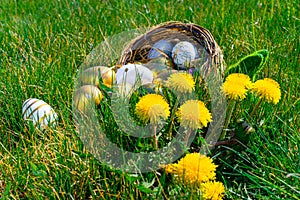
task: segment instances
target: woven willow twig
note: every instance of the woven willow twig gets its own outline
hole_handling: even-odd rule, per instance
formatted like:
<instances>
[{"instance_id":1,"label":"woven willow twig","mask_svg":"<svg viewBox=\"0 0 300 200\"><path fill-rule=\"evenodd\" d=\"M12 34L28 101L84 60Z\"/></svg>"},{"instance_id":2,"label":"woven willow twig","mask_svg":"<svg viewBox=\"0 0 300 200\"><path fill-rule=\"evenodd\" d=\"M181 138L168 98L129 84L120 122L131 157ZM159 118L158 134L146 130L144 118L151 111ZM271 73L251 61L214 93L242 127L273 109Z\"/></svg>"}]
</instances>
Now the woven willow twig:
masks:
<instances>
[{"instance_id":1,"label":"woven willow twig","mask_svg":"<svg viewBox=\"0 0 300 200\"><path fill-rule=\"evenodd\" d=\"M174 44L178 43L180 41L187 41L193 44L196 48L200 57L190 62L190 66L200 70L201 74L205 76L206 74L211 72L215 73L218 71L223 75L225 68L225 64L223 60L223 56L221 51L219 47L213 37L211 33L206 29L200 26L193 24L187 24L179 22L169 22L157 26L153 28L144 34L134 39L127 45L123 51L121 56L118 62L119 65L124 65L128 63L137 63L135 62L145 63L149 62L148 54L153 45L158 41L163 39ZM174 60L167 55L163 55L168 58L172 63L175 67Z\"/></svg>"}]
</instances>

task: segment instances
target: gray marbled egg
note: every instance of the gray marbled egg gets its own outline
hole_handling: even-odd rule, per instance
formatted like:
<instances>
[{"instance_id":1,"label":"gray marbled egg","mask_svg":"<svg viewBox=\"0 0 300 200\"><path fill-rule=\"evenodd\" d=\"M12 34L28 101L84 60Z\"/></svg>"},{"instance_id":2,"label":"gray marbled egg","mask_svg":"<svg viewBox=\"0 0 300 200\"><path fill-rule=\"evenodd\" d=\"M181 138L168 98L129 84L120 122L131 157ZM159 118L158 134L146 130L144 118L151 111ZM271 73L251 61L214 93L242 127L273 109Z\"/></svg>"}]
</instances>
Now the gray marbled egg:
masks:
<instances>
[{"instance_id":1,"label":"gray marbled egg","mask_svg":"<svg viewBox=\"0 0 300 200\"><path fill-rule=\"evenodd\" d=\"M148 59L154 59L160 57L162 57L171 56L172 51L173 47L173 45L169 42L168 41L163 39L155 43L150 50L148 54Z\"/></svg>"},{"instance_id":2,"label":"gray marbled egg","mask_svg":"<svg viewBox=\"0 0 300 200\"><path fill-rule=\"evenodd\" d=\"M194 60L196 57L196 53L197 53L195 48L194 45L189 42L185 41L183 41L178 43L177 43L172 50L172 57L175 64L180 68L184 68L188 67L190 61Z\"/></svg>"}]
</instances>

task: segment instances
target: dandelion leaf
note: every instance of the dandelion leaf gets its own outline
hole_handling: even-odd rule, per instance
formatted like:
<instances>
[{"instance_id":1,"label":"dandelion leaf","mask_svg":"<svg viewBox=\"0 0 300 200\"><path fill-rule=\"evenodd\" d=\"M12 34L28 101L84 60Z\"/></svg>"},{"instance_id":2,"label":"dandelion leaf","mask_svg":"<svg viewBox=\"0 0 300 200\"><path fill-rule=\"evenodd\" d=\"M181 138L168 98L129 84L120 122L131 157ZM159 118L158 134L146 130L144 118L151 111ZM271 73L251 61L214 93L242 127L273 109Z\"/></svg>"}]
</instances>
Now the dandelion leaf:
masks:
<instances>
[{"instance_id":1,"label":"dandelion leaf","mask_svg":"<svg viewBox=\"0 0 300 200\"><path fill-rule=\"evenodd\" d=\"M252 80L254 81L256 77L257 74L261 71L269 57L269 53L268 50L262 49L264 50L259 50L248 55L242 58L236 63L228 67L227 71L226 72L227 74L234 73L243 73L249 75Z\"/></svg>"}]
</instances>

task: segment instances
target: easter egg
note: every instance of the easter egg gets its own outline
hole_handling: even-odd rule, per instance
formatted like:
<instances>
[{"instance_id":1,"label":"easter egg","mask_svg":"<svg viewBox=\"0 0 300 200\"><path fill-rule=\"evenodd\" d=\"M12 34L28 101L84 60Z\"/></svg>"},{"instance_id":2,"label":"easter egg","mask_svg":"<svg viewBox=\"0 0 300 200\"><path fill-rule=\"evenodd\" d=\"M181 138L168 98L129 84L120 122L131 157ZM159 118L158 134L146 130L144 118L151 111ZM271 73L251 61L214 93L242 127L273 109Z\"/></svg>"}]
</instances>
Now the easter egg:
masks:
<instances>
[{"instance_id":1,"label":"easter egg","mask_svg":"<svg viewBox=\"0 0 300 200\"><path fill-rule=\"evenodd\" d=\"M108 87L112 87L113 84L116 79L116 75L115 71L110 68L107 68L102 71L102 76L101 74L102 78L103 84L107 86Z\"/></svg>"},{"instance_id":2,"label":"easter egg","mask_svg":"<svg viewBox=\"0 0 300 200\"><path fill-rule=\"evenodd\" d=\"M148 54L148 59L152 59L160 57L167 57L171 56L171 54L173 46L171 43L166 40L162 39L164 40L160 40L153 45Z\"/></svg>"},{"instance_id":3,"label":"easter egg","mask_svg":"<svg viewBox=\"0 0 300 200\"><path fill-rule=\"evenodd\" d=\"M172 57L175 64L177 64L178 67L182 69L182 68L186 68L189 66L189 62L195 59L196 55L196 53L194 45L189 42L185 41L181 42L180 42L175 45L172 51Z\"/></svg>"},{"instance_id":4,"label":"easter egg","mask_svg":"<svg viewBox=\"0 0 300 200\"><path fill-rule=\"evenodd\" d=\"M94 67L88 68L83 71L80 76L80 81L81 79L82 84L87 85L94 85L98 87L100 86L100 84L99 80L102 79L104 85L108 86L106 87L111 87L113 84L115 80L116 75L113 69L103 66L98 66Z\"/></svg>"},{"instance_id":5,"label":"easter egg","mask_svg":"<svg viewBox=\"0 0 300 200\"><path fill-rule=\"evenodd\" d=\"M133 90L133 86L132 85L128 83L123 83L125 84L119 84L118 87L118 91L117 91L119 96L124 97L130 97L131 94Z\"/></svg>"},{"instance_id":6,"label":"easter egg","mask_svg":"<svg viewBox=\"0 0 300 200\"><path fill-rule=\"evenodd\" d=\"M55 123L58 117L57 115L51 106L45 102L41 100L34 98L30 98L25 101L24 102L22 106L22 116L25 121L30 120L28 121L32 121L33 125L38 128L42 130L47 128L48 127L55 127Z\"/></svg>"},{"instance_id":7,"label":"easter egg","mask_svg":"<svg viewBox=\"0 0 300 200\"><path fill-rule=\"evenodd\" d=\"M75 107L77 109L82 112L86 112L88 108L95 105L99 105L103 97L101 92L96 86L92 85L84 85L76 90L74 95L73 98L73 104Z\"/></svg>"},{"instance_id":8,"label":"easter egg","mask_svg":"<svg viewBox=\"0 0 300 200\"><path fill-rule=\"evenodd\" d=\"M151 83L152 83L153 79L153 74L151 70L144 66L139 64L127 64L118 69L116 75L116 81L118 85L119 85L127 83L133 86L137 84L144 85Z\"/></svg>"}]
</instances>

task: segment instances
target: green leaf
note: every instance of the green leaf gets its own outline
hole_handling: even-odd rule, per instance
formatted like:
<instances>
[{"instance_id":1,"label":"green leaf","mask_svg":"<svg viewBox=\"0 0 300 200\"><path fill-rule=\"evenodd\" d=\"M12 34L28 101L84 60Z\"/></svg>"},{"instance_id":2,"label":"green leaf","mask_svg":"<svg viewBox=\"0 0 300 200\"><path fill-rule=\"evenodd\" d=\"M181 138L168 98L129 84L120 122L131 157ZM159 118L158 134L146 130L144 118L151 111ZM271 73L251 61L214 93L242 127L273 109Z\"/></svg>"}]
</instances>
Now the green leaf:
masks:
<instances>
[{"instance_id":1,"label":"green leaf","mask_svg":"<svg viewBox=\"0 0 300 200\"><path fill-rule=\"evenodd\" d=\"M253 82L255 79L257 74L261 71L269 57L269 53L268 50L262 49L264 50L259 50L253 53L242 58L236 63L228 67L229 68L225 71L227 75L231 73L243 73L249 75Z\"/></svg>"},{"instance_id":2,"label":"green leaf","mask_svg":"<svg viewBox=\"0 0 300 200\"><path fill-rule=\"evenodd\" d=\"M125 180L128 180L131 185L134 181L135 181L139 179L139 176L135 174L125 174L125 176L123 176L127 179Z\"/></svg>"},{"instance_id":3,"label":"green leaf","mask_svg":"<svg viewBox=\"0 0 300 200\"><path fill-rule=\"evenodd\" d=\"M30 162L30 166L31 166L33 172L39 171L38 170L38 168L34 163Z\"/></svg>"},{"instance_id":4,"label":"green leaf","mask_svg":"<svg viewBox=\"0 0 300 200\"><path fill-rule=\"evenodd\" d=\"M47 175L47 172L43 170L38 168L37 165L33 164L35 163L30 162L31 170L32 168L32 173L36 176L42 176L43 177Z\"/></svg>"},{"instance_id":5,"label":"green leaf","mask_svg":"<svg viewBox=\"0 0 300 200\"><path fill-rule=\"evenodd\" d=\"M155 182L155 178L152 178L154 179L150 182L142 182L142 184L136 186L136 188L137 188L141 191L148 194L151 193L157 192L154 190L150 189L150 187L152 187Z\"/></svg>"},{"instance_id":6,"label":"green leaf","mask_svg":"<svg viewBox=\"0 0 300 200\"><path fill-rule=\"evenodd\" d=\"M142 192L146 193L147 194L153 193L156 192L142 185L139 185L135 188L137 188Z\"/></svg>"},{"instance_id":7,"label":"green leaf","mask_svg":"<svg viewBox=\"0 0 300 200\"><path fill-rule=\"evenodd\" d=\"M10 195L11 186L11 182L9 181L8 181L4 191L3 194L3 196L2 196L4 200L4 197L6 197Z\"/></svg>"}]
</instances>

